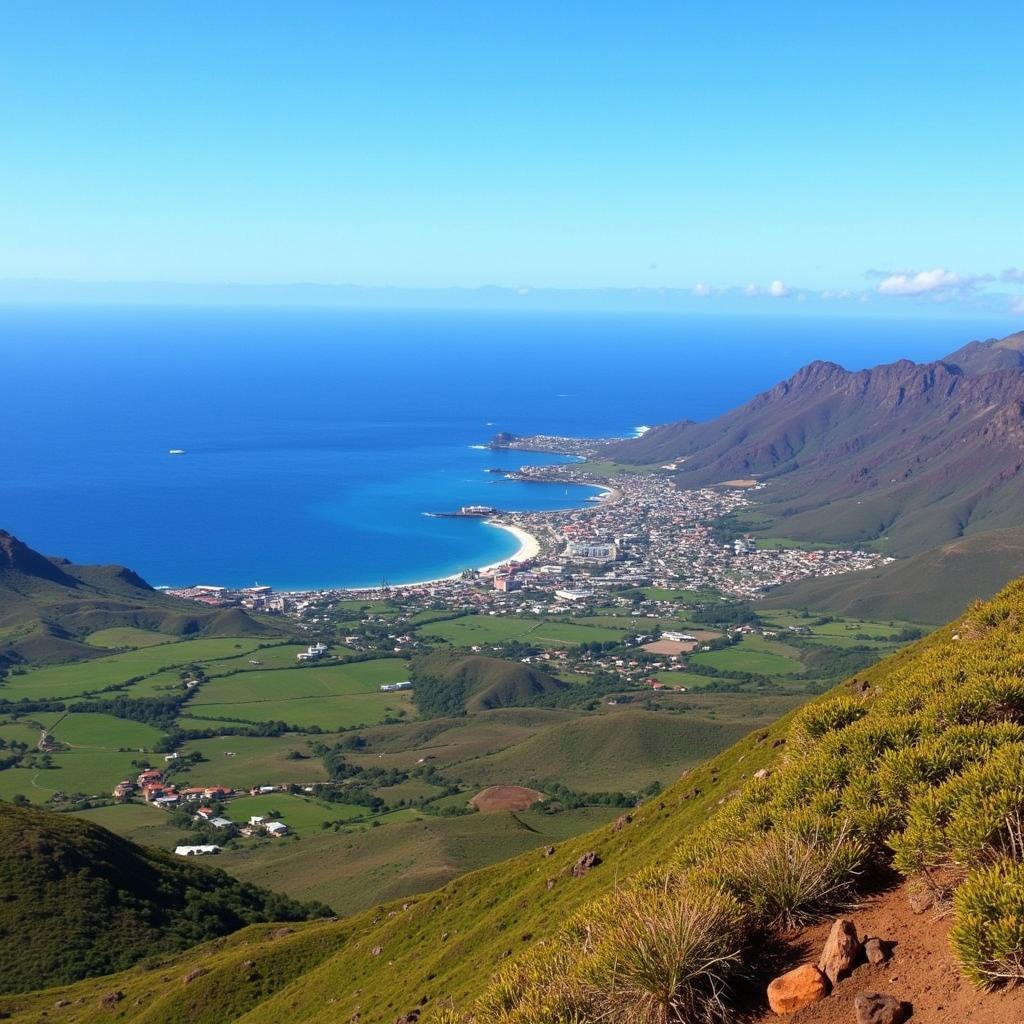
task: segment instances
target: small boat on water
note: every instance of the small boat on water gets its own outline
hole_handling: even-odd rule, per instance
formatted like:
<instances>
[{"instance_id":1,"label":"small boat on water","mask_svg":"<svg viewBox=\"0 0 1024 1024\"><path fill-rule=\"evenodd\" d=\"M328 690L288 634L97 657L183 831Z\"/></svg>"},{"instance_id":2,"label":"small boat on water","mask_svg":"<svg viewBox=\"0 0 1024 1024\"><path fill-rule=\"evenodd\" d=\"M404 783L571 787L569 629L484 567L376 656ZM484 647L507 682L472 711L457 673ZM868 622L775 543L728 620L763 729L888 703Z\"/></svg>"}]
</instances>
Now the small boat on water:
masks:
<instances>
[{"instance_id":1,"label":"small boat on water","mask_svg":"<svg viewBox=\"0 0 1024 1024\"><path fill-rule=\"evenodd\" d=\"M182 456L186 454L186 451L182 449L173 448L169 450L168 454L174 456Z\"/></svg>"}]
</instances>

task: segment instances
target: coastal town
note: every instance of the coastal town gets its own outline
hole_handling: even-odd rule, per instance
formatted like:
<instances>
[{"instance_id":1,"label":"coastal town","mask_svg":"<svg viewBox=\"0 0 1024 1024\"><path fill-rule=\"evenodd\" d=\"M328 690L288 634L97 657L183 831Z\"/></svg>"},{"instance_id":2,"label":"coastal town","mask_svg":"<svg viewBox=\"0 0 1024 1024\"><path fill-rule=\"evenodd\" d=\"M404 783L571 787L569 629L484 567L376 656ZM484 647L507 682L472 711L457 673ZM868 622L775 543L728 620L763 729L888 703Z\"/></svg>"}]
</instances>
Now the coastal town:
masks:
<instances>
[{"instance_id":1,"label":"coastal town","mask_svg":"<svg viewBox=\"0 0 1024 1024\"><path fill-rule=\"evenodd\" d=\"M618 591L646 587L689 590L733 600L755 601L777 586L813 576L830 576L882 566L893 559L866 550L774 545L734 531L723 533L719 523L753 504L747 493L765 486L753 480L692 490L678 488L668 472L623 472L599 477L583 462L548 466L526 466L507 474L508 478L541 483L572 483L595 487L595 495L585 507L541 512L507 512L490 509L489 525L509 531L520 541L519 551L505 561L437 580L354 589L279 593L266 586L238 590L208 585L171 590L172 594L216 606L237 604L252 611L287 614L301 619L326 599L375 599L383 594L425 607L442 603L449 608L472 607L475 611L554 613L600 601L607 605ZM498 435L492 446L593 457L608 441L543 436L528 438Z\"/></svg>"}]
</instances>

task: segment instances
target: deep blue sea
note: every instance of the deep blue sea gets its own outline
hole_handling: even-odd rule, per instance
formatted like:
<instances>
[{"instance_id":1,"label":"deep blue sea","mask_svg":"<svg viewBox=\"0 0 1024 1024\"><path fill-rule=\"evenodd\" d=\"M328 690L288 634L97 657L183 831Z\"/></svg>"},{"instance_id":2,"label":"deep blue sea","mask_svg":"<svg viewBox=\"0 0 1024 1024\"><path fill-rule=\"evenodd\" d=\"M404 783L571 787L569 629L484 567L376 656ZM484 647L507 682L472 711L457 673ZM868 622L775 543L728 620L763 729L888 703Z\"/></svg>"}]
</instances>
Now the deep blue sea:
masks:
<instances>
[{"instance_id":1,"label":"deep blue sea","mask_svg":"<svg viewBox=\"0 0 1024 1024\"><path fill-rule=\"evenodd\" d=\"M497 431L630 436L637 427L684 417L709 418L767 388L813 358L829 358L853 369L902 357L938 358L971 339L1010 333L1013 323L782 317L312 310L21 307L0 309L3 384L0 402L0 525L49 555L130 565L155 585L266 583L283 588L399 582L434 577L504 558L517 548L513 538L480 522L426 518L423 513L477 502L507 509L552 509L582 503L593 490L517 483L484 471L551 459L476 449Z\"/></svg>"}]
</instances>

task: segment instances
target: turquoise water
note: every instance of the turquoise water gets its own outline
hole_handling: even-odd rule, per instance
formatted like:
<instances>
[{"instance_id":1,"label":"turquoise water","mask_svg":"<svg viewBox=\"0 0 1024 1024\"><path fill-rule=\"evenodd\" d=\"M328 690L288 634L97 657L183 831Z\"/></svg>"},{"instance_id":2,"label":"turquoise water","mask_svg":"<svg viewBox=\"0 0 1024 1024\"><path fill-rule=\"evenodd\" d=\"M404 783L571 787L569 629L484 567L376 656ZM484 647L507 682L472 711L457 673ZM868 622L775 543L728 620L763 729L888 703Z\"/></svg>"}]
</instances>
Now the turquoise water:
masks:
<instances>
[{"instance_id":1,"label":"turquoise water","mask_svg":"<svg viewBox=\"0 0 1024 1024\"><path fill-rule=\"evenodd\" d=\"M972 338L1007 332L1012 325L942 322L714 318L612 315L159 309L12 309L0 310L0 337L6 377L0 415L0 525L49 555L130 565L155 585L267 583L279 587L366 585L436 577L507 557L517 549L515 538L480 522L427 518L422 513L481 503L515 511L582 505L592 489L508 482L484 470L553 459L477 448L497 431L627 436L642 424L713 416L765 389L812 358L832 358L854 368L900 357L934 359ZM167 456L170 448L187 449L186 457Z\"/></svg>"}]
</instances>

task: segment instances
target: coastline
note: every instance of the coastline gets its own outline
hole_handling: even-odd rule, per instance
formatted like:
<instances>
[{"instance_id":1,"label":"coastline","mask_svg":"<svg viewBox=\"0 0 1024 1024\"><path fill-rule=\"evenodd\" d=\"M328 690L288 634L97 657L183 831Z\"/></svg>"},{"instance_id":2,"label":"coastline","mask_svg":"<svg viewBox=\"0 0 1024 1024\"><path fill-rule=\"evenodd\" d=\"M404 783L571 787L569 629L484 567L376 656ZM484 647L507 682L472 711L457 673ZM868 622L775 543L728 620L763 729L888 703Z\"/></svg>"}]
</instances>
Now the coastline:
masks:
<instances>
[{"instance_id":1,"label":"coastline","mask_svg":"<svg viewBox=\"0 0 1024 1024\"><path fill-rule=\"evenodd\" d=\"M501 522L496 520L485 520L486 525L503 530L513 535L520 542L520 547L512 556L481 567L477 570L482 572L494 570L500 566L512 563L521 563L537 557L541 551L541 545L537 538L532 534L518 526Z\"/></svg>"},{"instance_id":2,"label":"coastline","mask_svg":"<svg viewBox=\"0 0 1024 1024\"><path fill-rule=\"evenodd\" d=\"M530 560L541 553L541 545L536 537L520 527L490 519L482 520L487 525L511 533L519 542L520 546L512 555L492 563L477 567L466 567L475 572L491 572L502 566L514 563L518 564ZM462 571L440 577L392 584L392 589L404 589L428 586L455 580L461 577ZM340 590L374 590L380 587L368 588L336 588Z\"/></svg>"}]
</instances>

